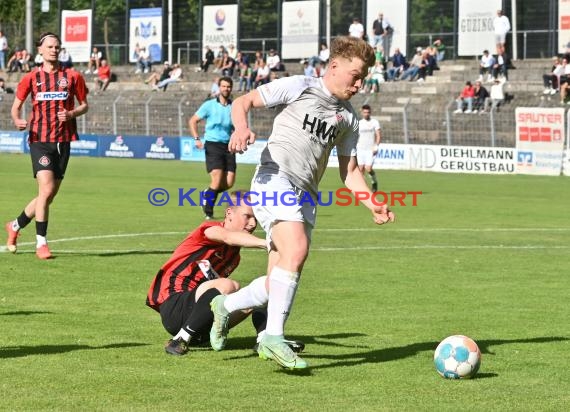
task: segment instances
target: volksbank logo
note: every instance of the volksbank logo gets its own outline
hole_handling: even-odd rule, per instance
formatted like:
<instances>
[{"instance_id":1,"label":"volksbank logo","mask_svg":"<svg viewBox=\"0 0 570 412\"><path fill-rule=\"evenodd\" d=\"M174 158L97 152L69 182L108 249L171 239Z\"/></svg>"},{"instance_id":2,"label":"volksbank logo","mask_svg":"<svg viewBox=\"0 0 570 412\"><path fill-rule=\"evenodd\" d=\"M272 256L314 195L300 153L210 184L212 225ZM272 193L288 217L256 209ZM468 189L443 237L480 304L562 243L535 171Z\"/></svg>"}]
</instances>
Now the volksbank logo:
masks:
<instances>
[{"instance_id":1,"label":"volksbank logo","mask_svg":"<svg viewBox=\"0 0 570 412\"><path fill-rule=\"evenodd\" d=\"M59 92L38 92L36 95L36 100L39 101L63 100L67 100L68 96L68 92L66 91L63 91Z\"/></svg>"}]
</instances>

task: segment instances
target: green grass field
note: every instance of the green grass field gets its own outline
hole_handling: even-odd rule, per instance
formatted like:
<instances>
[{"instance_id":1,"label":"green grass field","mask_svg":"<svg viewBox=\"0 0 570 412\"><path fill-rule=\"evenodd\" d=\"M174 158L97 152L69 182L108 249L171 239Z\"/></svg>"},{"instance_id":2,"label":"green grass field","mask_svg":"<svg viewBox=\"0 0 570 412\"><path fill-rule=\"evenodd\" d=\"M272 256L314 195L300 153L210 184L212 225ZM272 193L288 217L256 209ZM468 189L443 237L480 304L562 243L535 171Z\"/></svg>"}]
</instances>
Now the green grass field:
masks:
<instances>
[{"instance_id":1,"label":"green grass field","mask_svg":"<svg viewBox=\"0 0 570 412\"><path fill-rule=\"evenodd\" d=\"M145 306L145 296L153 276L185 234L201 222L201 211L195 207L176 205L177 188L204 187L208 179L202 164L137 160L96 159L75 157L50 214L49 240L56 259L41 262L33 255L35 235L33 224L21 233L19 254L0 253L0 410L217 410L305 410L309 411L450 410L568 410L570 403L570 318L568 269L570 265L570 178L558 177L453 175L403 172L380 172L381 188L386 191L423 190L416 207L396 207L397 224L375 227L365 207L321 207L312 247L287 330L288 336L308 343L304 357L311 365L306 372L287 372L253 354L254 332L249 320L231 332L227 350L217 353L202 347L181 358L165 356L163 346L168 337L157 314ZM439 340L454 334L465 334L477 341L483 353L481 369L475 380L463 381L443 380L436 372L431 358ZM36 191L28 156L0 154L0 222L15 218ZM260 251L243 251L241 265L232 277L245 284L265 270L265 254ZM150 206L146 195L154 187L166 188L172 195L169 205L161 207ZM336 170L330 169L322 182L321 190L335 190L340 184ZM247 188L254 167L239 166L237 187Z\"/></svg>"}]
</instances>

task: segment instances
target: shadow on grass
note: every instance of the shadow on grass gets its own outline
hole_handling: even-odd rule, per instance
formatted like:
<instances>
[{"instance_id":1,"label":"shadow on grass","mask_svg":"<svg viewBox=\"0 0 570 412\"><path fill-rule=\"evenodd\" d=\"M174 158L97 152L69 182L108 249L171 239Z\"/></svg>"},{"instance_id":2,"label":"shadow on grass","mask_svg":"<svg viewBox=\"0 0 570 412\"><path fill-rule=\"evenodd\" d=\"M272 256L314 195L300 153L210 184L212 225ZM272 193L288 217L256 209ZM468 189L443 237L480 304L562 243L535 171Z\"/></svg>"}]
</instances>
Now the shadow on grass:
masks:
<instances>
[{"instance_id":1,"label":"shadow on grass","mask_svg":"<svg viewBox=\"0 0 570 412\"><path fill-rule=\"evenodd\" d=\"M125 343L110 344L101 346L77 345L49 345L27 346L16 346L0 347L0 359L5 358L13 358L34 355L47 355L65 353L78 350L91 350L114 349L135 347L142 346L149 346L145 343L127 342Z\"/></svg>"},{"instance_id":2,"label":"shadow on grass","mask_svg":"<svg viewBox=\"0 0 570 412\"><path fill-rule=\"evenodd\" d=\"M8 312L0 313L0 316L26 316L40 314L53 314L53 312L47 311L11 311L13 312Z\"/></svg>"},{"instance_id":3,"label":"shadow on grass","mask_svg":"<svg viewBox=\"0 0 570 412\"><path fill-rule=\"evenodd\" d=\"M310 369L321 369L334 367L353 366L364 364L386 362L402 359L416 355L421 352L428 351L433 352L439 343L435 341L415 343L403 346L379 349L369 351L344 354L320 355L306 354L302 356L307 359L329 359L333 362L313 367ZM482 353L493 355L494 353L489 348L493 346L517 343L529 344L568 341L569 337L544 337L513 339L502 339L480 340L476 341ZM493 377L493 374L488 374L483 377Z\"/></svg>"},{"instance_id":4,"label":"shadow on grass","mask_svg":"<svg viewBox=\"0 0 570 412\"><path fill-rule=\"evenodd\" d=\"M349 345L333 341L335 340L363 336L366 334L361 333L340 333L338 334L332 334L305 336L301 335L287 336L287 339L298 340L304 341L305 345L314 344L326 346L332 346L350 348L363 348L363 345ZM256 342L255 336L249 337L240 337L232 338L230 333L228 339L226 349L230 350L251 349Z\"/></svg>"}]
</instances>

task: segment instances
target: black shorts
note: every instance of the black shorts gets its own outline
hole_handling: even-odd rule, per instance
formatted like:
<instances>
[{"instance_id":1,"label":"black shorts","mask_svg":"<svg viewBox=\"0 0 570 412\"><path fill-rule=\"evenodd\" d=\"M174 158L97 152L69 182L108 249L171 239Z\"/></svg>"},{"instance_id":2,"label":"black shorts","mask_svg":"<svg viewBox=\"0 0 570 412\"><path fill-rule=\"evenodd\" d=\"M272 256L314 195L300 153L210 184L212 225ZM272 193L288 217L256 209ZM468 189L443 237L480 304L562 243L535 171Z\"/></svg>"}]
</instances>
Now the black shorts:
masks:
<instances>
[{"instance_id":1,"label":"black shorts","mask_svg":"<svg viewBox=\"0 0 570 412\"><path fill-rule=\"evenodd\" d=\"M37 174L37 172L45 170L53 171L55 178L59 180L63 179L68 163L70 155L70 142L53 143L33 142L30 145L30 150L34 179Z\"/></svg>"},{"instance_id":2,"label":"black shorts","mask_svg":"<svg viewBox=\"0 0 570 412\"><path fill-rule=\"evenodd\" d=\"M176 335L182 327L190 315L196 302L195 295L196 297L196 288L195 290L176 293L171 296L161 304L159 309L163 326L172 335Z\"/></svg>"},{"instance_id":3,"label":"black shorts","mask_svg":"<svg viewBox=\"0 0 570 412\"><path fill-rule=\"evenodd\" d=\"M231 172L235 173L236 169L236 156L228 151L228 143L210 142L206 141L205 144L206 168L208 173L216 169L220 169L226 172Z\"/></svg>"}]
</instances>

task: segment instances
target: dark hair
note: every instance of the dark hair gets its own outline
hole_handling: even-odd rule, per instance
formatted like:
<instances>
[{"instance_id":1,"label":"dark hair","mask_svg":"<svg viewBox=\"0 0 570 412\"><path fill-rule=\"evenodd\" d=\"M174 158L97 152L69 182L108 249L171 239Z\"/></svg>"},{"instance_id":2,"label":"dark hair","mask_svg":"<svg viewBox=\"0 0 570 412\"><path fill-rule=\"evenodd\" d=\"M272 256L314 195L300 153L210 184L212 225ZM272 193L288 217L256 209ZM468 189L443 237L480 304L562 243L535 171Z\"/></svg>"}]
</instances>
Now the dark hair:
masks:
<instances>
[{"instance_id":1,"label":"dark hair","mask_svg":"<svg viewBox=\"0 0 570 412\"><path fill-rule=\"evenodd\" d=\"M370 105L366 104L362 106L361 109L364 110L371 110L371 109Z\"/></svg>"},{"instance_id":2,"label":"dark hair","mask_svg":"<svg viewBox=\"0 0 570 412\"><path fill-rule=\"evenodd\" d=\"M58 35L55 34L51 32L42 32L44 33L40 34L39 39L36 44L37 47L40 47L43 43L45 39L49 37L53 37L57 39L60 45L61 45L61 40Z\"/></svg>"},{"instance_id":3,"label":"dark hair","mask_svg":"<svg viewBox=\"0 0 570 412\"><path fill-rule=\"evenodd\" d=\"M227 76L222 76L218 81L218 85L220 86L222 81L229 83L232 88L233 86L233 81L231 77Z\"/></svg>"}]
</instances>

